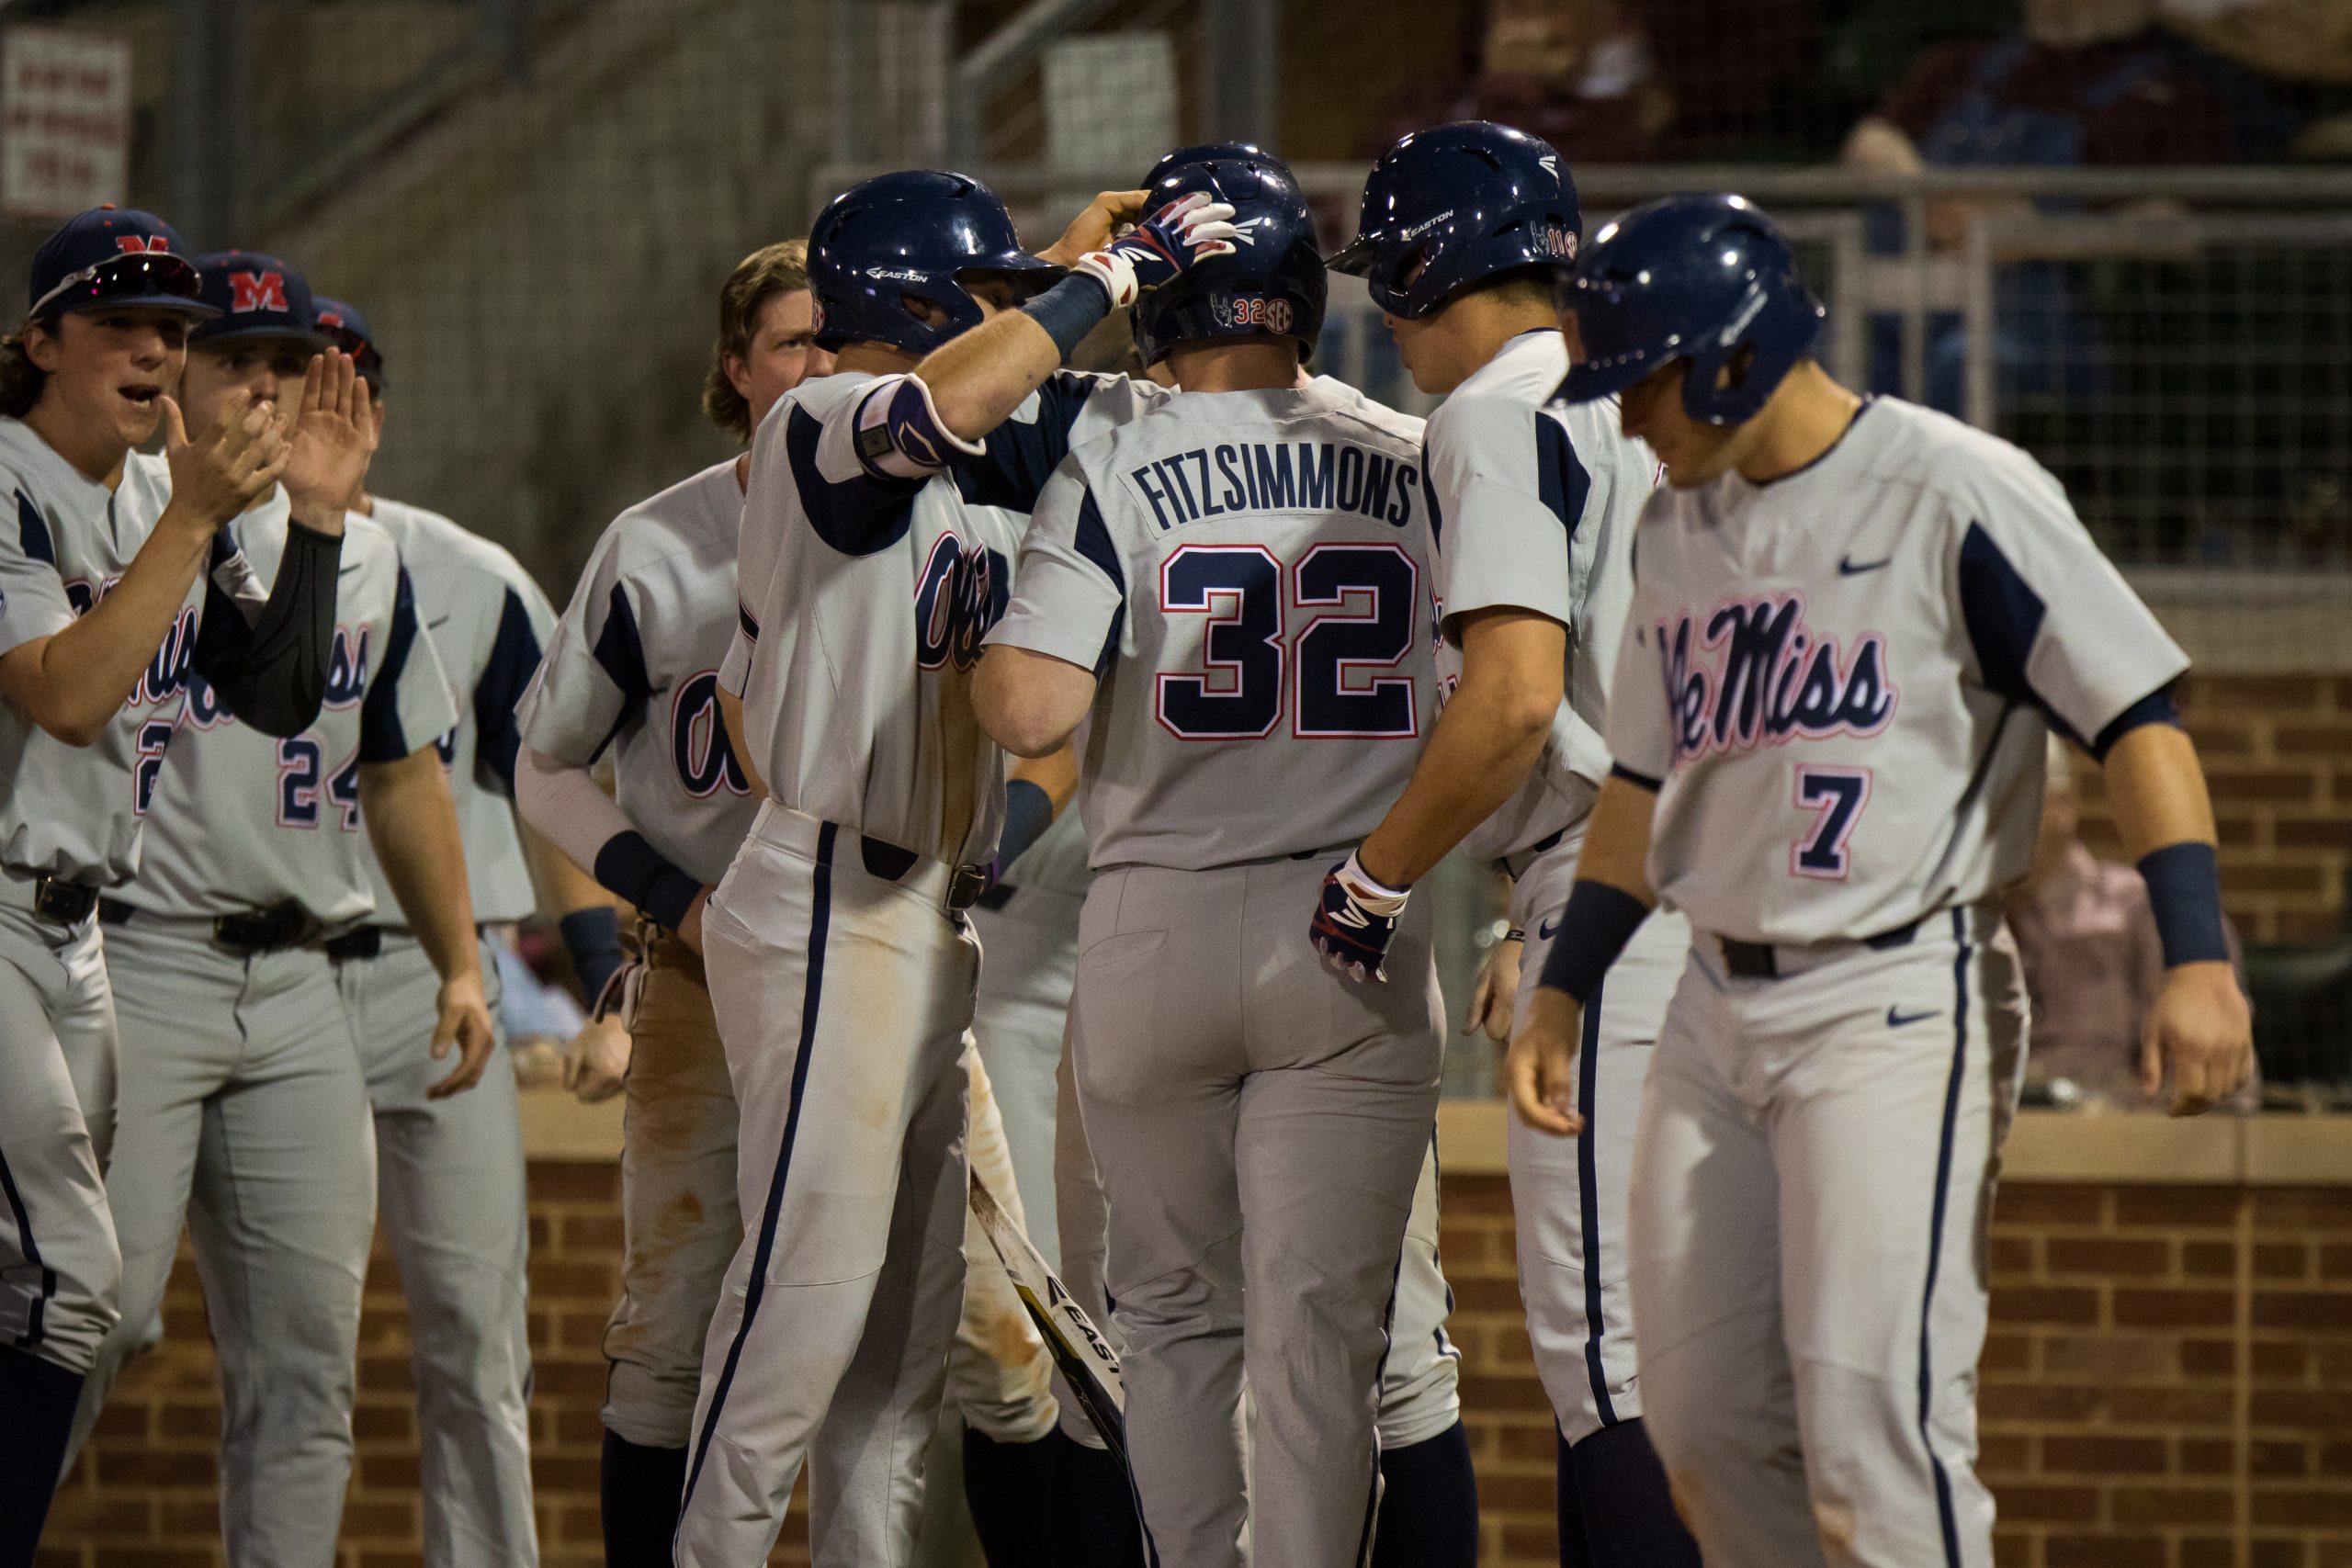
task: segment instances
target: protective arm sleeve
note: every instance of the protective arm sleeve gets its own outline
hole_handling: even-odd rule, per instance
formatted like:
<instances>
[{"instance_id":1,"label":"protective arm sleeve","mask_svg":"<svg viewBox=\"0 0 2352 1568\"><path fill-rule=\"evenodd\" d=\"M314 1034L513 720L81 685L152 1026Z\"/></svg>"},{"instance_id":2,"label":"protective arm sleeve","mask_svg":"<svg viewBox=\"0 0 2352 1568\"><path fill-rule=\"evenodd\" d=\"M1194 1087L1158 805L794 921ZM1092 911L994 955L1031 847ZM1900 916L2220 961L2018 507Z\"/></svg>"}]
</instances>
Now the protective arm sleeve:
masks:
<instances>
[{"instance_id":1,"label":"protective arm sleeve","mask_svg":"<svg viewBox=\"0 0 2352 1568\"><path fill-rule=\"evenodd\" d=\"M674 931L701 886L700 882L667 860L639 833L617 805L598 787L587 770L545 758L525 745L517 750L514 798L524 819L605 886Z\"/></svg>"},{"instance_id":2,"label":"protective arm sleeve","mask_svg":"<svg viewBox=\"0 0 2352 1568\"><path fill-rule=\"evenodd\" d=\"M245 602L223 583L244 570L242 554L225 530L216 537L192 664L238 719L268 736L295 736L315 722L326 690L336 616L336 587L343 541L289 521L283 556L266 600L248 620Z\"/></svg>"}]
</instances>

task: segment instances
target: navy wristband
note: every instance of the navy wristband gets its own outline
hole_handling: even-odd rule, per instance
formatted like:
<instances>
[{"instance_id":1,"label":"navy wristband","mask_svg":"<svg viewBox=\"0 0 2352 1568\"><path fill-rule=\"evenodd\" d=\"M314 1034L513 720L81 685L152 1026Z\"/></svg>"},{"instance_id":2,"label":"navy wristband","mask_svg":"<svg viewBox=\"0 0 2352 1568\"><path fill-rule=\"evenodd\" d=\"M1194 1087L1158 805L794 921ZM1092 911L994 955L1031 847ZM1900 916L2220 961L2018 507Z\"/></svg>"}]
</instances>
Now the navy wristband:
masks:
<instances>
[{"instance_id":1,"label":"navy wristband","mask_svg":"<svg viewBox=\"0 0 2352 1568\"><path fill-rule=\"evenodd\" d=\"M2221 907L2216 849L2211 844L2186 841L2165 846L2142 858L2136 864L2146 885L2166 968L2199 962L2228 962L2231 956Z\"/></svg>"},{"instance_id":2,"label":"navy wristband","mask_svg":"<svg viewBox=\"0 0 2352 1568\"><path fill-rule=\"evenodd\" d=\"M606 905L572 911L559 921L559 932L577 975L585 1004L593 1008L602 995L607 980L626 962L619 944L617 912Z\"/></svg>"},{"instance_id":3,"label":"navy wristband","mask_svg":"<svg viewBox=\"0 0 2352 1568\"><path fill-rule=\"evenodd\" d=\"M615 834L598 852L593 873L600 884L639 908L674 934L696 896L702 891L702 884L673 864L635 830Z\"/></svg>"},{"instance_id":4,"label":"navy wristband","mask_svg":"<svg viewBox=\"0 0 2352 1568\"><path fill-rule=\"evenodd\" d=\"M1565 992L1582 1006L1596 990L1604 976L1650 911L1638 898L1611 885L1588 880L1577 881L1546 956L1540 984Z\"/></svg>"},{"instance_id":5,"label":"navy wristband","mask_svg":"<svg viewBox=\"0 0 2352 1568\"><path fill-rule=\"evenodd\" d=\"M1067 361L1080 341L1108 314L1112 304L1109 291L1097 278L1082 274L1070 275L1023 306L1022 310L1046 330L1056 344L1060 360Z\"/></svg>"},{"instance_id":6,"label":"navy wristband","mask_svg":"<svg viewBox=\"0 0 2352 1568\"><path fill-rule=\"evenodd\" d=\"M1043 787L1026 779L1010 780L1006 786L1006 814L996 859L999 868L1009 868L1051 825L1055 817L1050 795Z\"/></svg>"}]
</instances>

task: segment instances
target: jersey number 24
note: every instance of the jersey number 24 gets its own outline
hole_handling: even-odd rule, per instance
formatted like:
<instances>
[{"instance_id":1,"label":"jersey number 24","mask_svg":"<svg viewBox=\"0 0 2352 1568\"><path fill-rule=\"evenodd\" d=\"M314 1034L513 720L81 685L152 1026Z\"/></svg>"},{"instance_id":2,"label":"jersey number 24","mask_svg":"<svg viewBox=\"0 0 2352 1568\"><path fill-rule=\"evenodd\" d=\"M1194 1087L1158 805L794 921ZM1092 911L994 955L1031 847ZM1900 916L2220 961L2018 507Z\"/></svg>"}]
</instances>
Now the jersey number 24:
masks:
<instances>
[{"instance_id":1,"label":"jersey number 24","mask_svg":"<svg viewBox=\"0 0 2352 1568\"><path fill-rule=\"evenodd\" d=\"M1203 668L1195 671L1162 671L1157 678L1156 708L1159 724L1180 739L1211 740L1261 738L1274 732L1288 706L1292 735L1305 739L1406 739L1419 734L1417 684L1409 671L1385 678L1373 671L1401 668L1414 649L1419 600L1419 567L1411 556L1392 545L1319 544L1289 568L1263 547L1191 545L1165 557L1159 573L1161 610L1168 615L1205 615ZM1294 615L1304 618L1295 636L1287 634Z\"/></svg>"}]
</instances>

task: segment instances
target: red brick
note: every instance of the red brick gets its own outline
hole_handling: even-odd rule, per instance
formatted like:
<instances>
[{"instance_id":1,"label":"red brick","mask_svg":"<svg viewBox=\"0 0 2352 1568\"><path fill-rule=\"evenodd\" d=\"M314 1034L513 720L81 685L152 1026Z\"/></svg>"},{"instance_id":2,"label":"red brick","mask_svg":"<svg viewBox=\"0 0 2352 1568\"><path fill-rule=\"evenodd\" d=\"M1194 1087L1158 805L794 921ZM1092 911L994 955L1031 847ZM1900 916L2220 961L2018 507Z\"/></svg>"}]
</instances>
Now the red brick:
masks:
<instances>
[{"instance_id":1,"label":"red brick","mask_svg":"<svg viewBox=\"0 0 2352 1568\"><path fill-rule=\"evenodd\" d=\"M2276 1528L2285 1526L2352 1529L2352 1491L2341 1489L2256 1487L2253 1493L2252 1516L2257 1527Z\"/></svg>"},{"instance_id":2,"label":"red brick","mask_svg":"<svg viewBox=\"0 0 2352 1568\"><path fill-rule=\"evenodd\" d=\"M2161 1536L2052 1535L2044 1541L2045 1562L2049 1568L2166 1568L2164 1540Z\"/></svg>"},{"instance_id":3,"label":"red brick","mask_svg":"<svg viewBox=\"0 0 2352 1568\"><path fill-rule=\"evenodd\" d=\"M2137 1227L2234 1229L2240 1200L2234 1191L2208 1188L2161 1186L2132 1186L2120 1189L2114 1194L2115 1221L2120 1226Z\"/></svg>"},{"instance_id":4,"label":"red brick","mask_svg":"<svg viewBox=\"0 0 2352 1568\"><path fill-rule=\"evenodd\" d=\"M2352 849L2352 822L2339 817L2311 818L2282 817L2272 825L2274 842L2282 849L2311 848L2338 850Z\"/></svg>"},{"instance_id":5,"label":"red brick","mask_svg":"<svg viewBox=\"0 0 2352 1568\"><path fill-rule=\"evenodd\" d=\"M2352 1427L2352 1388L2318 1391L2256 1388L2251 1396L2251 1418L2256 1427L2338 1431Z\"/></svg>"},{"instance_id":6,"label":"red brick","mask_svg":"<svg viewBox=\"0 0 2352 1568\"><path fill-rule=\"evenodd\" d=\"M2320 776L2310 769L2232 765L2209 767L2206 777L2216 802L2259 802L2282 804L2311 805L2318 802Z\"/></svg>"},{"instance_id":7,"label":"red brick","mask_svg":"<svg viewBox=\"0 0 2352 1568\"><path fill-rule=\"evenodd\" d=\"M2179 1346L2182 1375L2193 1378L2233 1378L2236 1374L2238 1347L2230 1340L2187 1339Z\"/></svg>"},{"instance_id":8,"label":"red brick","mask_svg":"<svg viewBox=\"0 0 2352 1568\"><path fill-rule=\"evenodd\" d=\"M2027 1236L2013 1235L1995 1235L1990 1241L1989 1260L1993 1276L2029 1276L2034 1271L2036 1252L2033 1241Z\"/></svg>"},{"instance_id":9,"label":"red brick","mask_svg":"<svg viewBox=\"0 0 2352 1568\"><path fill-rule=\"evenodd\" d=\"M2017 1334L1992 1333L1988 1337L1979 1360L1980 1373L2024 1372L2030 1367L2032 1342L2028 1337Z\"/></svg>"},{"instance_id":10,"label":"red brick","mask_svg":"<svg viewBox=\"0 0 2352 1568\"><path fill-rule=\"evenodd\" d=\"M2118 1387L2111 1392L2109 1410L2113 1419L2120 1423L2179 1426L2227 1426L2234 1416L2235 1393L2229 1388L2175 1388Z\"/></svg>"},{"instance_id":11,"label":"red brick","mask_svg":"<svg viewBox=\"0 0 2352 1568\"><path fill-rule=\"evenodd\" d=\"M2312 1473L2312 1449L2308 1443L2273 1440L2255 1440L2249 1446L2249 1472L2256 1477L2270 1479L2298 1479Z\"/></svg>"},{"instance_id":12,"label":"red brick","mask_svg":"<svg viewBox=\"0 0 2352 1568\"><path fill-rule=\"evenodd\" d=\"M2352 1193L2343 1189L2256 1189L2254 1195L2256 1226L2258 1230L2285 1232L2299 1235L2315 1230L2352 1230Z\"/></svg>"},{"instance_id":13,"label":"red brick","mask_svg":"<svg viewBox=\"0 0 2352 1568\"><path fill-rule=\"evenodd\" d=\"M2081 1288L2006 1286L1994 1289L1991 1293L1991 1315L1994 1323L2005 1325L2034 1324L2088 1325L2098 1320L2098 1295L2095 1290Z\"/></svg>"},{"instance_id":14,"label":"red brick","mask_svg":"<svg viewBox=\"0 0 2352 1568\"><path fill-rule=\"evenodd\" d=\"M2304 1542L2297 1540L2270 1538L2255 1540L2252 1543L2250 1562L2252 1568L2305 1568L2309 1562L2309 1555Z\"/></svg>"},{"instance_id":15,"label":"red brick","mask_svg":"<svg viewBox=\"0 0 2352 1568\"><path fill-rule=\"evenodd\" d=\"M2056 1224L2096 1225L2103 1220L2108 1196L2106 1189L2083 1185L2004 1182L1996 1195L1995 1215L1996 1227L2007 1229L2023 1225Z\"/></svg>"},{"instance_id":16,"label":"red brick","mask_svg":"<svg viewBox=\"0 0 2352 1568\"><path fill-rule=\"evenodd\" d=\"M2143 1474L2163 1473L2168 1468L2165 1443L2161 1438L2112 1436L2048 1436L2042 1439L2041 1451L2044 1469L2056 1473Z\"/></svg>"},{"instance_id":17,"label":"red brick","mask_svg":"<svg viewBox=\"0 0 2352 1568\"><path fill-rule=\"evenodd\" d=\"M2007 1523L2094 1523L2098 1517L2099 1491L2093 1486L2013 1483L2001 1488L1998 1497L1999 1517Z\"/></svg>"},{"instance_id":18,"label":"red brick","mask_svg":"<svg viewBox=\"0 0 2352 1568\"><path fill-rule=\"evenodd\" d=\"M2297 1341L2255 1341L2250 1348L2251 1371L2256 1382L2301 1383L2306 1381L2311 1359L2308 1348Z\"/></svg>"},{"instance_id":19,"label":"red brick","mask_svg":"<svg viewBox=\"0 0 2352 1568\"><path fill-rule=\"evenodd\" d=\"M2183 1272L2188 1276L2201 1279L2233 1278L2237 1269L2237 1248L2234 1243L2204 1241L2187 1241L2181 1247Z\"/></svg>"},{"instance_id":20,"label":"red brick","mask_svg":"<svg viewBox=\"0 0 2352 1568\"><path fill-rule=\"evenodd\" d=\"M2042 1246L2046 1269L2050 1274L2142 1277L2162 1276L2169 1272L2171 1243L2159 1239L2094 1236L2082 1237L2052 1235Z\"/></svg>"},{"instance_id":21,"label":"red brick","mask_svg":"<svg viewBox=\"0 0 2352 1568\"><path fill-rule=\"evenodd\" d=\"M2169 1487L2120 1486L2109 1494L2114 1524L2130 1527L2230 1524L2234 1519L2235 1494L2226 1489ZM2005 1512L2007 1499L2001 1499Z\"/></svg>"},{"instance_id":22,"label":"red brick","mask_svg":"<svg viewBox=\"0 0 2352 1568\"><path fill-rule=\"evenodd\" d=\"M2178 1467L2183 1474L2196 1476L2234 1475L2236 1468L2236 1445L2229 1439L2184 1438L2177 1444Z\"/></svg>"},{"instance_id":23,"label":"red brick","mask_svg":"<svg viewBox=\"0 0 2352 1568\"><path fill-rule=\"evenodd\" d=\"M2305 675L2221 675L2199 674L2187 682L2190 695L2186 699L2195 711L2305 713L2325 711L2329 689L2323 677Z\"/></svg>"},{"instance_id":24,"label":"red brick","mask_svg":"<svg viewBox=\"0 0 2352 1568\"><path fill-rule=\"evenodd\" d=\"M2235 1322L2235 1299L2231 1292L2197 1290L2116 1290L2111 1303L2113 1321L2118 1326L2223 1327Z\"/></svg>"},{"instance_id":25,"label":"red brick","mask_svg":"<svg viewBox=\"0 0 2352 1568\"><path fill-rule=\"evenodd\" d=\"M2253 1301L2253 1322L2257 1328L2312 1330L2352 1330L2352 1292L2257 1291Z\"/></svg>"},{"instance_id":26,"label":"red brick","mask_svg":"<svg viewBox=\"0 0 2352 1568\"><path fill-rule=\"evenodd\" d=\"M565 1161L544 1160L532 1162L529 1172L530 1196L535 1206L571 1202L599 1206L616 1206L618 1198L618 1168L616 1162L602 1160ZM1451 1202L1453 1184L1448 1182L1448 1198Z\"/></svg>"}]
</instances>

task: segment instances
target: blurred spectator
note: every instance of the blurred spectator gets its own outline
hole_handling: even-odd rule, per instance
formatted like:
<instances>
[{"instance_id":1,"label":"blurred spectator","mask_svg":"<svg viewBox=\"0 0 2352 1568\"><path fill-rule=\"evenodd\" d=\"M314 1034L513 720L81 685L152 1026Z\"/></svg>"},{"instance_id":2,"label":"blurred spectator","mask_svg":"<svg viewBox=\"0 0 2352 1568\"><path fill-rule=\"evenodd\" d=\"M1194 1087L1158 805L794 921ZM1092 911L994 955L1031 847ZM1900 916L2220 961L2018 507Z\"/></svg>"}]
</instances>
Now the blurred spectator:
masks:
<instances>
[{"instance_id":1,"label":"blurred spectator","mask_svg":"<svg viewBox=\"0 0 2352 1568\"><path fill-rule=\"evenodd\" d=\"M1391 107L1369 152L1375 152L1408 131L1454 120L1482 118L1506 123L1547 140L1572 163L1639 161L1653 155L1674 111L1673 98L1659 81L1648 36L1634 10L1622 0L1491 0L1476 79L1417 89Z\"/></svg>"},{"instance_id":2,"label":"blurred spectator","mask_svg":"<svg viewBox=\"0 0 2352 1568\"><path fill-rule=\"evenodd\" d=\"M2133 866L2097 860L2080 840L2072 750L2052 739L2039 843L2028 878L2008 898L2007 916L2020 952L2032 1010L2027 1083L2058 1105L2088 1109L2155 1109L2167 1101L2144 1095L2140 1081L2141 1028L2165 977L2162 951L2144 884ZM2259 1086L2252 1082L2223 1108L2247 1111L2259 1108ZM2225 924L2233 958L2243 967L2235 931Z\"/></svg>"}]
</instances>

